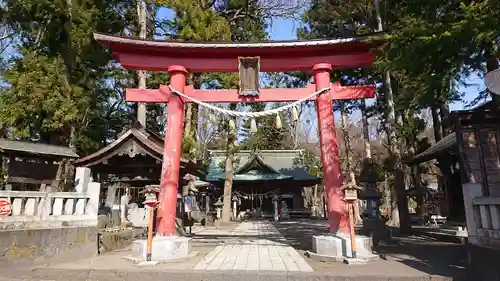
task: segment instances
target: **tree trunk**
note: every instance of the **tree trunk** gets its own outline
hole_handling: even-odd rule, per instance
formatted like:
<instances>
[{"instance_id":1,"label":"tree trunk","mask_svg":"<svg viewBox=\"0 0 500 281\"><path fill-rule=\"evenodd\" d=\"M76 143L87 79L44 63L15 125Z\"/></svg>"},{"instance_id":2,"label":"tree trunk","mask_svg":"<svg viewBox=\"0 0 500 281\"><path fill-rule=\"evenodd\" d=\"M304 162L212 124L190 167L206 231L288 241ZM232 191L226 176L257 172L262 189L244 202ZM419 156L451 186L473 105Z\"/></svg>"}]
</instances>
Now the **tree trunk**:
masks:
<instances>
[{"instance_id":1,"label":"tree trunk","mask_svg":"<svg viewBox=\"0 0 500 281\"><path fill-rule=\"evenodd\" d=\"M436 143L440 141L443 137L443 134L444 130L443 125L441 121L441 117L438 111L438 106L440 105L434 105L432 106L431 107L431 113L433 122L433 126L434 138ZM446 172L446 165L438 165L439 169L440 169L442 173L437 175L438 191L439 192L444 194L446 185L446 183L445 185L447 173ZM443 164L441 160L439 164Z\"/></svg>"},{"instance_id":2,"label":"tree trunk","mask_svg":"<svg viewBox=\"0 0 500 281\"><path fill-rule=\"evenodd\" d=\"M184 130L183 135L186 137L193 138L191 139L196 140L196 136L198 123L198 105L191 103L187 103L185 106ZM193 73L191 76L191 80L194 88L197 89L200 87L200 73ZM198 158L196 156L201 154L196 151L196 147L190 147L189 155L194 158Z\"/></svg>"},{"instance_id":3,"label":"tree trunk","mask_svg":"<svg viewBox=\"0 0 500 281\"><path fill-rule=\"evenodd\" d=\"M65 165L64 178L64 191L74 191L74 185L75 169L74 160L68 159ZM76 139L76 130L75 126L71 126L70 128L69 147L70 148L75 151L76 149L75 143Z\"/></svg>"},{"instance_id":4,"label":"tree trunk","mask_svg":"<svg viewBox=\"0 0 500 281\"><path fill-rule=\"evenodd\" d=\"M185 106L185 113L184 130L183 135L186 137L191 137L192 116L192 103L187 103Z\"/></svg>"},{"instance_id":5,"label":"tree trunk","mask_svg":"<svg viewBox=\"0 0 500 281\"><path fill-rule=\"evenodd\" d=\"M192 103L191 112L191 133L194 139L196 140L197 133L198 129L199 115L199 108L198 104ZM198 152L197 154L199 155Z\"/></svg>"},{"instance_id":6,"label":"tree trunk","mask_svg":"<svg viewBox=\"0 0 500 281\"><path fill-rule=\"evenodd\" d=\"M417 214L422 218L425 216L424 191L420 183L421 183L421 179L420 170L419 164L412 164L411 167L411 173L413 185L416 192ZM408 148L408 150L410 157L414 157L416 153L415 143L409 143Z\"/></svg>"},{"instance_id":7,"label":"tree trunk","mask_svg":"<svg viewBox=\"0 0 500 281\"><path fill-rule=\"evenodd\" d=\"M145 0L137 0L137 14L138 18L139 38L144 39L146 38L147 30L147 9ZM138 103L137 108L137 121L146 129L147 112L146 103ZM138 89L146 89L146 72L142 70L137 70L138 80Z\"/></svg>"},{"instance_id":8,"label":"tree trunk","mask_svg":"<svg viewBox=\"0 0 500 281\"><path fill-rule=\"evenodd\" d=\"M442 122L441 127L442 125L442 131L443 137L445 137L450 133L450 129L449 118L450 112L448 104L445 102L440 101L438 104L439 107L441 120Z\"/></svg>"},{"instance_id":9,"label":"tree trunk","mask_svg":"<svg viewBox=\"0 0 500 281\"><path fill-rule=\"evenodd\" d=\"M347 157L346 166L349 177L349 183L348 185L352 188L357 188L357 185L355 175L353 168L353 164L351 142L348 126L348 114L345 108L345 104L342 100L340 103L341 118L341 122L342 132L344 137L345 149L346 159ZM360 222L361 218L360 213L358 201L353 203L354 209L354 219L355 223Z\"/></svg>"},{"instance_id":10,"label":"tree trunk","mask_svg":"<svg viewBox=\"0 0 500 281\"><path fill-rule=\"evenodd\" d=\"M66 170L67 159L63 159L59 162L58 167L56 174L56 177L52 184L53 187L59 192L64 192L65 190L65 177L67 169Z\"/></svg>"},{"instance_id":11,"label":"tree trunk","mask_svg":"<svg viewBox=\"0 0 500 281\"><path fill-rule=\"evenodd\" d=\"M395 110L390 71L387 70L383 72L383 78L385 94L385 100L387 108L385 119L386 123L385 126L388 136L390 152L392 160L391 164L394 168L394 172L395 178L394 183L391 187L391 221L388 223L393 226L400 226L401 231L405 231L411 228L405 188L403 166L399 143L396 134L395 128L398 121L395 115ZM379 4L378 0L373 0L374 13L378 32L383 32L383 27Z\"/></svg>"},{"instance_id":12,"label":"tree trunk","mask_svg":"<svg viewBox=\"0 0 500 281\"><path fill-rule=\"evenodd\" d=\"M442 125L438 111L437 107L435 106L431 106L431 114L433 123L433 127L434 137L436 143L442 139L443 138L442 131Z\"/></svg>"},{"instance_id":13,"label":"tree trunk","mask_svg":"<svg viewBox=\"0 0 500 281\"><path fill-rule=\"evenodd\" d=\"M395 128L397 124L398 120L395 115L395 110L390 73L388 70L383 73L384 78L385 98L387 109L385 121L386 133L387 131L391 158L392 158L390 162L394 172L394 182L391 187L391 220L389 221L389 225L394 226L399 226L402 231L406 231L411 228L405 186L404 173L403 169L402 156L400 151L400 147Z\"/></svg>"},{"instance_id":14,"label":"tree trunk","mask_svg":"<svg viewBox=\"0 0 500 281\"><path fill-rule=\"evenodd\" d=\"M224 183L223 202L222 215L221 222L230 222L232 212L231 211L232 188L233 180L233 162L235 146L236 134L236 130L229 127L228 131L227 144L226 156L225 171L225 176L226 178ZM231 110L235 110L237 105L233 103L229 106Z\"/></svg>"},{"instance_id":15,"label":"tree trunk","mask_svg":"<svg viewBox=\"0 0 500 281\"><path fill-rule=\"evenodd\" d=\"M363 134L365 150L365 158L367 159L371 159L371 148L369 132L369 125L366 107L366 103L364 99L363 100L362 98L360 107L362 120L363 130Z\"/></svg>"},{"instance_id":16,"label":"tree trunk","mask_svg":"<svg viewBox=\"0 0 500 281\"><path fill-rule=\"evenodd\" d=\"M6 156L0 156L0 190L5 190L7 185L8 175L8 164L9 158Z\"/></svg>"}]
</instances>

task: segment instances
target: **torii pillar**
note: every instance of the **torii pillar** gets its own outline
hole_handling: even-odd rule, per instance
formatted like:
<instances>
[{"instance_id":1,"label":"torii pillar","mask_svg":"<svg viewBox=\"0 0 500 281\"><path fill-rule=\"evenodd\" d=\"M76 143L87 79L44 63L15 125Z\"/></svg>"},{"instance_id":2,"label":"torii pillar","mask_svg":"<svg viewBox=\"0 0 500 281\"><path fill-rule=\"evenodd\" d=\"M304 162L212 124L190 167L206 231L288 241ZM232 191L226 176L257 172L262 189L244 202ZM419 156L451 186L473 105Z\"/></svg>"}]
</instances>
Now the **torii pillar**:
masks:
<instances>
[{"instance_id":1,"label":"torii pillar","mask_svg":"<svg viewBox=\"0 0 500 281\"><path fill-rule=\"evenodd\" d=\"M329 91L319 96L316 101L318 121L318 129L320 141L321 153L321 158L323 166L323 182L325 187L327 202L327 207L330 233L334 233L338 232L348 233L348 220L346 214L346 205L343 200L342 181L341 165L335 127L333 105L332 98ZM317 90L330 86L330 73L332 70L332 65L327 63L315 64L313 70L315 85Z\"/></svg>"},{"instance_id":2,"label":"torii pillar","mask_svg":"<svg viewBox=\"0 0 500 281\"><path fill-rule=\"evenodd\" d=\"M184 113L184 102L179 96L171 95L168 101L168 111L166 115L166 120L164 144L164 148L160 186L159 203L157 221L157 234L164 235L175 235L175 228L176 212L178 188L182 142L183 121ZM179 91L184 92L188 71L182 66L171 66L167 69L170 75L170 85Z\"/></svg>"}]
</instances>

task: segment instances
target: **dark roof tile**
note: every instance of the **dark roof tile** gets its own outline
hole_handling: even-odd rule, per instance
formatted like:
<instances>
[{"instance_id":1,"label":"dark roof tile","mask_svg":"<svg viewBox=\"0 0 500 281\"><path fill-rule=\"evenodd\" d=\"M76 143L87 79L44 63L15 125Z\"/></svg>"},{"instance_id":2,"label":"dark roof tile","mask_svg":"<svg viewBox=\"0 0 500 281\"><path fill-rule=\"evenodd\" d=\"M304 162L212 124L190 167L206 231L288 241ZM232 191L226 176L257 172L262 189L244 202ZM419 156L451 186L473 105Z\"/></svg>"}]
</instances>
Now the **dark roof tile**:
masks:
<instances>
[{"instance_id":1,"label":"dark roof tile","mask_svg":"<svg viewBox=\"0 0 500 281\"><path fill-rule=\"evenodd\" d=\"M75 153L72 149L68 147L52 145L48 144L38 143L24 141L12 140L0 138L0 152L21 152L29 154L38 155L53 156L57 156L65 158L77 158L80 156Z\"/></svg>"}]
</instances>

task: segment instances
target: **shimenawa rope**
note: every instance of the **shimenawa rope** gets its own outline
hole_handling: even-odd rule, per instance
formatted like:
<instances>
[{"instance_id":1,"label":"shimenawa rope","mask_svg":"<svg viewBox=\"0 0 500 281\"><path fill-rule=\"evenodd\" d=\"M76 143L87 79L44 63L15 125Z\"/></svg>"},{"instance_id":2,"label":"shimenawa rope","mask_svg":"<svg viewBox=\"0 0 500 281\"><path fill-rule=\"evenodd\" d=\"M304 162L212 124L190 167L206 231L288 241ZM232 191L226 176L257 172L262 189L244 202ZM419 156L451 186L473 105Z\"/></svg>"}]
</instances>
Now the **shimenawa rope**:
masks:
<instances>
[{"instance_id":1,"label":"shimenawa rope","mask_svg":"<svg viewBox=\"0 0 500 281\"><path fill-rule=\"evenodd\" d=\"M317 95L320 95L329 90L332 87L323 88L303 98L296 101L280 107L273 109L266 110L258 112L242 112L225 109L203 102L179 92L170 85L169 86L170 90L174 93L199 105L216 112L235 117L250 118L255 118L278 114L279 113L294 107L299 104L308 100Z\"/></svg>"}]
</instances>

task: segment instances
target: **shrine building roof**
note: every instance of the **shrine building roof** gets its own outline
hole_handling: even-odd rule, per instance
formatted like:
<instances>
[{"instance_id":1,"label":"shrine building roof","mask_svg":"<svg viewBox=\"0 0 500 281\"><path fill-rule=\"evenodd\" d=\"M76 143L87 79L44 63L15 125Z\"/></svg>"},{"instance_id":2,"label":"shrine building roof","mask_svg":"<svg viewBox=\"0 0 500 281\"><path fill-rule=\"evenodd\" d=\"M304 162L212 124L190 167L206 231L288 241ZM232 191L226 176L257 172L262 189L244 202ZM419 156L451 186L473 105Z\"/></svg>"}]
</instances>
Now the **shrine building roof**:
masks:
<instances>
[{"instance_id":1,"label":"shrine building roof","mask_svg":"<svg viewBox=\"0 0 500 281\"><path fill-rule=\"evenodd\" d=\"M114 157L127 155L133 159L136 155L149 156L156 160L159 166L163 159L163 146L164 140L159 136L153 132L143 127L139 123L135 123L127 130L120 135L116 140L105 147L91 154L81 158L75 162L75 166L92 167L101 164L106 164L107 161ZM186 159L181 159L181 167L191 166L192 167L196 166L196 164Z\"/></svg>"},{"instance_id":2,"label":"shrine building roof","mask_svg":"<svg viewBox=\"0 0 500 281\"><path fill-rule=\"evenodd\" d=\"M498 103L494 101L487 101L473 108L462 110L453 111L450 113L449 120L451 124L455 126L459 122L463 125L478 123L492 122L496 124L500 119L500 112ZM456 132L452 132L439 141L433 144L424 151L413 158L414 163L420 163L435 159L439 156L449 152L456 153L457 147L457 141Z\"/></svg>"},{"instance_id":3,"label":"shrine building roof","mask_svg":"<svg viewBox=\"0 0 500 281\"><path fill-rule=\"evenodd\" d=\"M30 142L24 141L12 140L0 138L0 153L6 153L21 154L37 156L47 156L65 158L78 158L79 156L74 150L68 147L62 146L39 143Z\"/></svg>"},{"instance_id":4,"label":"shrine building roof","mask_svg":"<svg viewBox=\"0 0 500 281\"><path fill-rule=\"evenodd\" d=\"M337 68L346 68L361 67L371 65L375 56L375 52L381 41L372 39L375 34L346 38L323 39L296 41L236 42L197 42L173 40L150 40L128 37L124 37L95 33L94 36L95 40L111 48L114 55L124 67L131 69L140 69L156 71L167 71L168 67L174 65L180 65L192 72L234 72L238 70L237 57L260 57L260 71L264 72L297 71L310 71L314 64L328 63Z\"/></svg>"},{"instance_id":5,"label":"shrine building roof","mask_svg":"<svg viewBox=\"0 0 500 281\"><path fill-rule=\"evenodd\" d=\"M413 162L420 163L435 159L437 157L442 154L447 152L451 149L456 147L457 143L456 138L456 133L452 131L452 133L443 138L438 142L430 146L426 150L419 154L414 157Z\"/></svg>"},{"instance_id":6,"label":"shrine building roof","mask_svg":"<svg viewBox=\"0 0 500 281\"><path fill-rule=\"evenodd\" d=\"M288 180L305 182L313 184L319 182L321 178L309 175L303 162L303 150L265 150L257 152L249 151L239 151L234 154L234 168L233 181L267 181ZM211 182L219 182L225 180L225 169L224 165L226 156L226 151L218 150L210 151L209 167L207 173L206 181Z\"/></svg>"}]
</instances>

